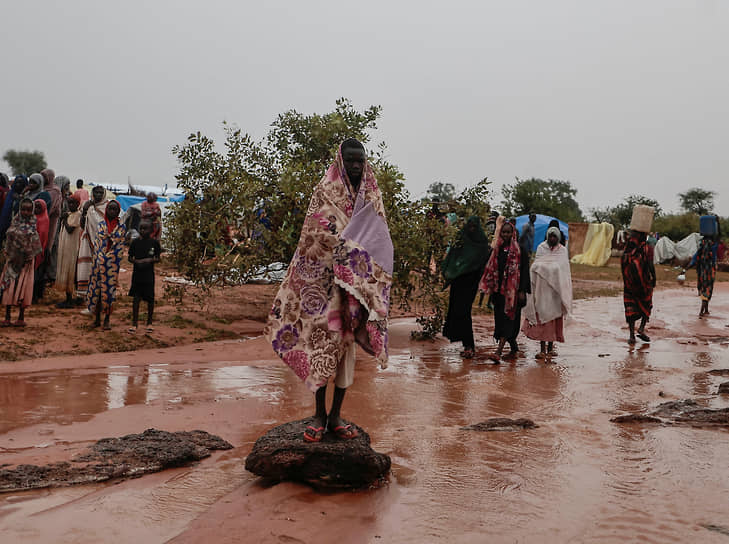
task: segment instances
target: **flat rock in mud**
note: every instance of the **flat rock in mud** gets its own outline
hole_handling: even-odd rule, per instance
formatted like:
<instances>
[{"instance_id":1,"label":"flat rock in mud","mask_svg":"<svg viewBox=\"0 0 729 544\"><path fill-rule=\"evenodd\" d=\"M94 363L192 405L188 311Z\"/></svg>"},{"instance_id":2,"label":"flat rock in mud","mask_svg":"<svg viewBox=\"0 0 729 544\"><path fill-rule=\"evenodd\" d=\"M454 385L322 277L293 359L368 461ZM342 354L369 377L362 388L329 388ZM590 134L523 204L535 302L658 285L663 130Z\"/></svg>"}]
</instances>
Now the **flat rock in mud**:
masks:
<instances>
[{"instance_id":1,"label":"flat rock in mud","mask_svg":"<svg viewBox=\"0 0 729 544\"><path fill-rule=\"evenodd\" d=\"M60 462L42 466L30 465L19 465L14 468L0 468L0 492L66 486L78 484L106 481L113 478L134 477L172 467L180 466L208 457L212 450L232 449L232 445L216 436L200 430L177 432L169 432L153 429L149 429L140 434L133 434L117 438L104 438L89 447L88 451L74 458L69 462Z\"/></svg>"},{"instance_id":2,"label":"flat rock in mud","mask_svg":"<svg viewBox=\"0 0 729 544\"><path fill-rule=\"evenodd\" d=\"M376 452L371 448L369 435L361 428L353 424L359 434L355 439L338 439L330 432L325 433L321 442L311 443L304 440L303 435L306 426L312 423L311 417L275 427L259 438L246 459L245 468L249 471L268 480L275 481L294 481L307 483L320 488L362 488L367 487L383 479L390 470L391 462L389 456Z\"/></svg>"},{"instance_id":3,"label":"flat rock in mud","mask_svg":"<svg viewBox=\"0 0 729 544\"><path fill-rule=\"evenodd\" d=\"M729 394L729 382L724 382L719 385L718 390L718 394Z\"/></svg>"},{"instance_id":4,"label":"flat rock in mud","mask_svg":"<svg viewBox=\"0 0 729 544\"><path fill-rule=\"evenodd\" d=\"M700 427L723 426L729 426L729 408L715 409L701 408L695 400L691 399L672 401L661 404L652 412L645 414L637 413L622 415L609 420L616 423L650 423L686 425Z\"/></svg>"},{"instance_id":5,"label":"flat rock in mud","mask_svg":"<svg viewBox=\"0 0 729 544\"><path fill-rule=\"evenodd\" d=\"M527 429L538 428L538 426L531 420L523 418L516 419L504 418L492 418L482 422L462 427L461 430L488 431L513 431Z\"/></svg>"}]
</instances>

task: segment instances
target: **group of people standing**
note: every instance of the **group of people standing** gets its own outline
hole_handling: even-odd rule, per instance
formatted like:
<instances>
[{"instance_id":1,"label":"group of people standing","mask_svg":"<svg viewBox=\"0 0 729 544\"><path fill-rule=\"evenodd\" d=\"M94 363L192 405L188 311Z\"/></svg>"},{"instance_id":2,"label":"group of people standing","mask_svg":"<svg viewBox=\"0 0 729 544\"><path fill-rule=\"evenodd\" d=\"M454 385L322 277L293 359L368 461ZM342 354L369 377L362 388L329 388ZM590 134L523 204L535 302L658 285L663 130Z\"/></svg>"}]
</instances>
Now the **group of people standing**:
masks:
<instances>
[{"instance_id":1,"label":"group of people standing","mask_svg":"<svg viewBox=\"0 0 729 544\"><path fill-rule=\"evenodd\" d=\"M54 170L47 169L29 176L17 175L12 183L3 174L0 180L0 242L3 246L5 261L0 280L0 299L5 308L5 319L0 322L1 327L25 327L25 309L43 298L46 287L50 285L65 294L65 300L55 305L64 309L85 305L84 312L95 317L94 326L110 330L109 320L116 294L120 264L127 237L127 227L120 219L121 208L118 201L107 199L104 186L93 186L90 196L81 179L77 181L75 192L71 192L69 179L65 176L55 176ZM135 276L143 276L149 284L146 273L137 274L137 266L141 269L158 261L160 253L161 210L152 193L142 205L142 220L139 230L142 240L133 240L128 259L135 265L132 290L138 309L137 293L153 307L153 270L151 296L148 285L135 284ZM18 318L13 322L11 317L12 307L18 307ZM135 245L148 252L140 256ZM143 240L155 240L149 248ZM151 327L151 309L148 321ZM135 331L137 318L135 313L134 322Z\"/></svg>"},{"instance_id":2,"label":"group of people standing","mask_svg":"<svg viewBox=\"0 0 729 544\"><path fill-rule=\"evenodd\" d=\"M564 235L556 220L549 224L545 241L538 245L533 261L530 256L534 241L534 214L530 218L519 237L513 221L505 222L503 217L493 216L494 231L491 245L481 227L479 217L470 217L459 233L456 241L449 249L442 267L446 285L450 287L449 305L443 333L447 339L463 342L462 358L473 358L475 351L471 313L472 305L479 290L490 295L494 316L494 336L498 348L488 357L497 363L501 360L505 344L511 348L506 357L514 358L518 353L517 336L522 328L526 337L541 342L537 360L555 356L554 342L564 342L564 317L569 314L572 302L572 288L569 258ZM638 339L646 343L651 341L645 330L653 308L653 293L656 283L653 245L649 237L654 211L650 206L636 206L621 258L624 310L629 332L628 343L633 346ZM700 318L708 314L717 268L717 258L720 239L720 225L716 216L701 217L702 240L688 267L697 269L697 287L701 301Z\"/></svg>"},{"instance_id":3,"label":"group of people standing","mask_svg":"<svg viewBox=\"0 0 729 544\"><path fill-rule=\"evenodd\" d=\"M496 215L493 235L490 244L478 217L472 216L460 231L455 242L449 249L442 266L446 286L450 286L450 297L443 335L453 342L461 341L464 348L460 355L467 360L476 356L471 311L478 290L489 296L494 316L494 337L498 347L488 357L497 364L502 357L513 358L518 354L517 337L522 327L522 310L525 315L523 327L526 336L540 342L540 351L537 357L543 359L555 355L554 342L564 342L563 317L570 312L572 301L572 287L567 250L563 243L563 235L558 226L550 225L545 241L539 244L533 263L530 257L534 239L533 220L525 226L520 237L514 224ZM506 343L511 349L504 355Z\"/></svg>"}]
</instances>

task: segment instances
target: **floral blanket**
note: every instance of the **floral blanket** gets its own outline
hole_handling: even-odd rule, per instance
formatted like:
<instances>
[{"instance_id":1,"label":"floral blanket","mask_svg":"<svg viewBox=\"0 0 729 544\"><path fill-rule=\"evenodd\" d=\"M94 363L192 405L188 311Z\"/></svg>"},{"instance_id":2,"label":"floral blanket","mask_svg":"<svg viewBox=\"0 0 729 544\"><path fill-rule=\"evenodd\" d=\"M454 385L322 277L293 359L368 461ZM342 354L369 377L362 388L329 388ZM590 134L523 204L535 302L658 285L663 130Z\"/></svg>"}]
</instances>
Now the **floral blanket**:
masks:
<instances>
[{"instance_id":1,"label":"floral blanket","mask_svg":"<svg viewBox=\"0 0 729 544\"><path fill-rule=\"evenodd\" d=\"M354 193L343 165L340 147L335 160L313 192L297 248L271 308L265 333L274 350L313 391L326 384L337 368L346 348L355 341L367 352L375 357L384 369L387 364L387 321L393 265L393 248L386 222L381 194L371 168L365 165L358 193Z\"/></svg>"}]
</instances>

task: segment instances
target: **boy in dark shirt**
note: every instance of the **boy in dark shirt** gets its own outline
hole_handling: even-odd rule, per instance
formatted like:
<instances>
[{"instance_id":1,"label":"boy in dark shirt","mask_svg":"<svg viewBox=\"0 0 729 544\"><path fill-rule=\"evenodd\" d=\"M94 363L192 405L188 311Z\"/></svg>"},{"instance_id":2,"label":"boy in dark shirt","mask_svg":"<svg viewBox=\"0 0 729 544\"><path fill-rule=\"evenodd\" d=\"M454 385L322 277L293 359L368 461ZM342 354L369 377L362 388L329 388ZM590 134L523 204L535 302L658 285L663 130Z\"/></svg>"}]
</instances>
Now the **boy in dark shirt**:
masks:
<instances>
[{"instance_id":1,"label":"boy in dark shirt","mask_svg":"<svg viewBox=\"0 0 729 544\"><path fill-rule=\"evenodd\" d=\"M130 245L128 259L134 265L132 277L132 282L129 295L133 297L133 326L127 331L134 335L137 329L140 301L144 300L148 304L146 332L153 332L152 319L154 307L154 287L155 281L154 264L160 261L161 247L159 241L151 237L152 227L150 221L142 221L139 226L140 237L132 241Z\"/></svg>"}]
</instances>

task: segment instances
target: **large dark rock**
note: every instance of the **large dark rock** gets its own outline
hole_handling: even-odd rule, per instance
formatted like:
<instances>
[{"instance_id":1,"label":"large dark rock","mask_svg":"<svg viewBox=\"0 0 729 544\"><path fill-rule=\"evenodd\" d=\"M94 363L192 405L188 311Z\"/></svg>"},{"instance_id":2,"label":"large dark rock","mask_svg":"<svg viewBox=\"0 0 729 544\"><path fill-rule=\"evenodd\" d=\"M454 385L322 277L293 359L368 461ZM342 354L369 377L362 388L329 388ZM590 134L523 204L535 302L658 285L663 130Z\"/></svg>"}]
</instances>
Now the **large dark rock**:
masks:
<instances>
[{"instance_id":1,"label":"large dark rock","mask_svg":"<svg viewBox=\"0 0 729 544\"><path fill-rule=\"evenodd\" d=\"M60 462L42 466L30 465L19 465L13 468L0 468L0 492L63 486L104 481L114 478L127 477L135 477L200 460L211 455L211 450L220 450L231 449L232 445L216 436L200 430L176 432L169 432L153 429L149 429L140 434L132 434L117 438L104 438L92 445L87 452L77 456L69 462Z\"/></svg>"},{"instance_id":2,"label":"large dark rock","mask_svg":"<svg viewBox=\"0 0 729 544\"><path fill-rule=\"evenodd\" d=\"M536 428L538 427L532 420L521 418L517 419L503 418L492 418L482 422L462 427L460 428L463 430L486 431L513 431Z\"/></svg>"},{"instance_id":3,"label":"large dark rock","mask_svg":"<svg viewBox=\"0 0 729 544\"><path fill-rule=\"evenodd\" d=\"M718 392L718 394L729 394L729 382L724 382L719 385Z\"/></svg>"},{"instance_id":4,"label":"large dark rock","mask_svg":"<svg viewBox=\"0 0 729 544\"><path fill-rule=\"evenodd\" d=\"M389 456L376 452L371 448L369 435L361 428L352 424L359 431L359 436L352 439L339 439L329 432L325 433L321 442L311 443L304 440L303 435L307 425L311 424L311 417L275 427L259 438L244 463L247 470L268 480L277 481L289 480L307 483L319 488L361 488L369 486L382 480L390 470L391 462Z\"/></svg>"},{"instance_id":5,"label":"large dark rock","mask_svg":"<svg viewBox=\"0 0 729 544\"><path fill-rule=\"evenodd\" d=\"M729 408L716 409L701 408L699 404L693 399L686 400L674 401L663 403L647 414L628 414L615 417L610 420L616 423L652 423L685 425L697 427L722 427L729 426Z\"/></svg>"}]
</instances>

